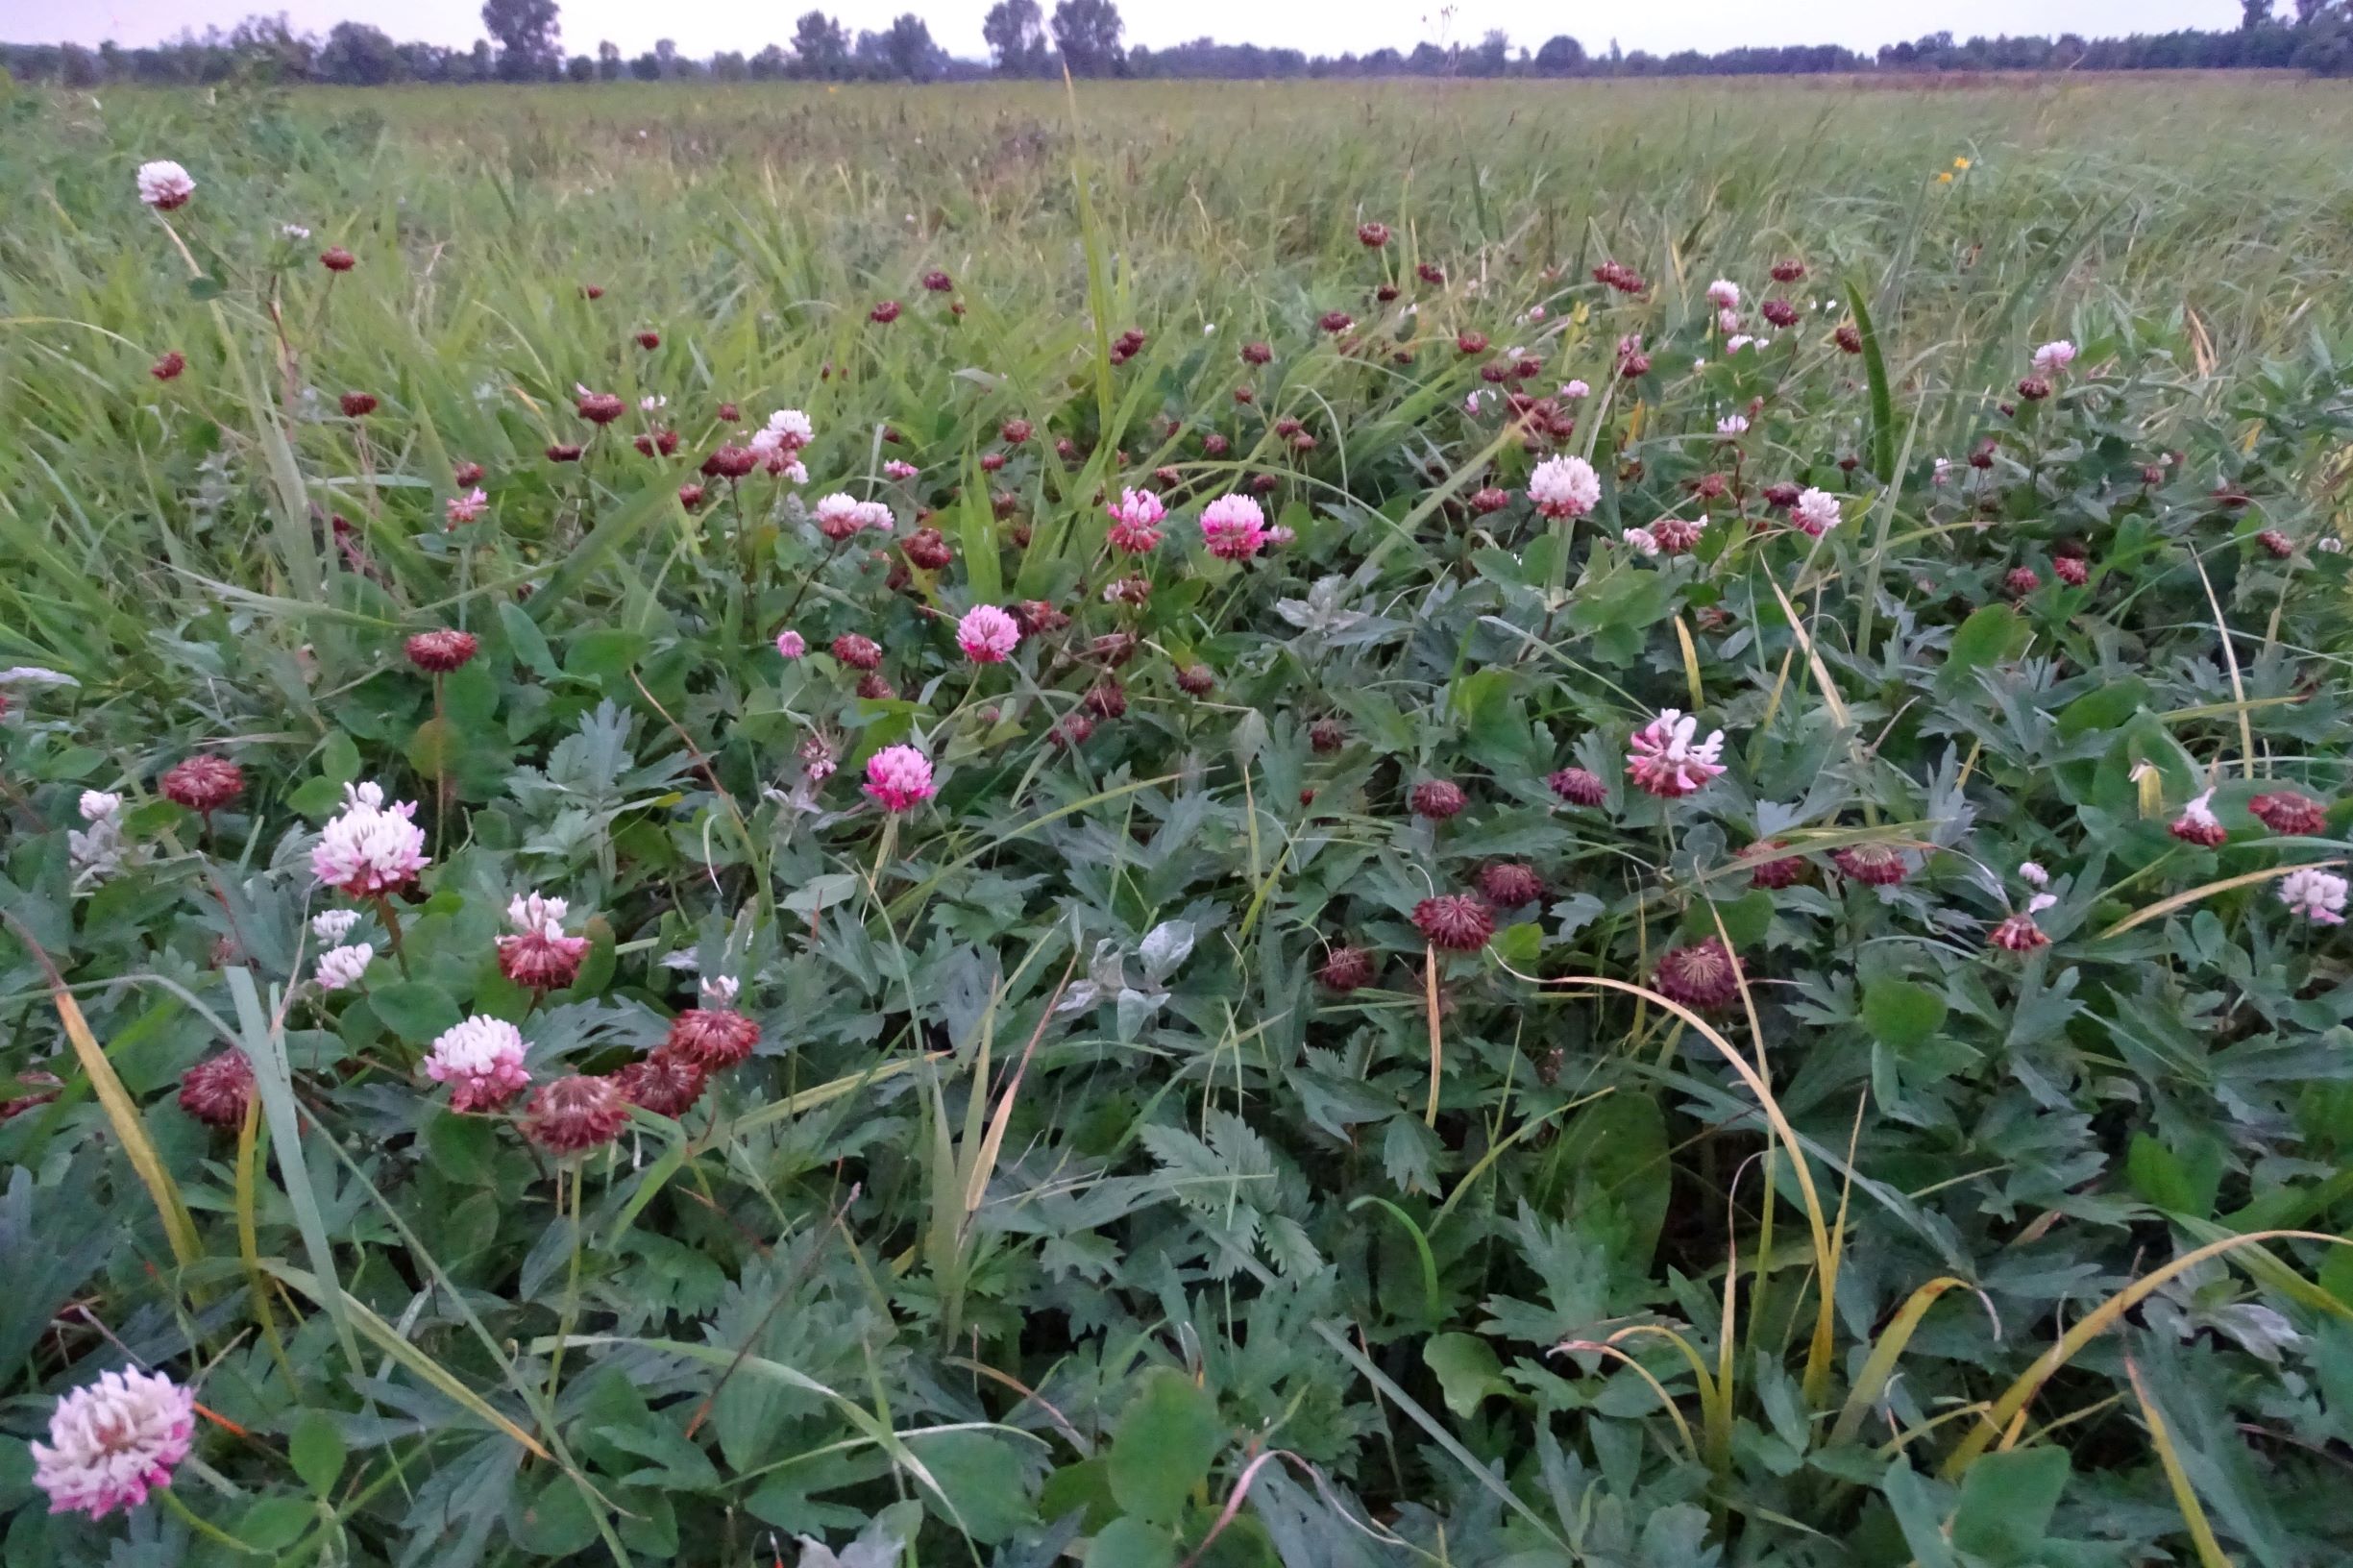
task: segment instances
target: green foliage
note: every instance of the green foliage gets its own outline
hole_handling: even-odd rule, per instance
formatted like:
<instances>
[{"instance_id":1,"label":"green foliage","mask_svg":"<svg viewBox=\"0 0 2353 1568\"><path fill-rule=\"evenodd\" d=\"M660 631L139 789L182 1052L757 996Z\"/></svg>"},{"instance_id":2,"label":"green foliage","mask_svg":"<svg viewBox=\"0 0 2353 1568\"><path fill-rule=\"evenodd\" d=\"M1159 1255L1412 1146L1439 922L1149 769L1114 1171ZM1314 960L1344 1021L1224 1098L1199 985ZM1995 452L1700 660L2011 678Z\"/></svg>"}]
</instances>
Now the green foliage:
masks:
<instances>
[{"instance_id":1,"label":"green foliage","mask_svg":"<svg viewBox=\"0 0 2353 1568\"><path fill-rule=\"evenodd\" d=\"M2353 1549L2333 1487L2352 1408L2353 1002L2341 930L2285 897L2345 857L2343 168L2353 119L2299 98L2290 160L2276 91L2227 82L1913 94L1563 89L1557 101L1123 87L1117 100L1012 85L967 99L817 88L377 98L17 94L0 161L0 1556L12 1567L591 1563L1331 1565L2051 1564L2194 1559L2326 1563ZM33 1454L62 1396L134 1363L193 1385L202 1408L168 1494L95 1523L46 1511ZM377 893L320 884L371 785L428 859ZM807 412L806 482L723 458L786 407ZM1210 551L1201 512L1245 494L1286 536L1246 560ZM1137 488L1166 501L1155 549L1115 549L1103 508ZM138 208L129 171L161 154L196 174L186 208ZM1537 512L1539 462L1594 462L1590 511ZM1010 657L975 662L957 627L977 605L1017 612ZM229 799L163 780L197 753L241 767ZM515 1032L515 1094L455 1054ZM230 1048L253 1066L252 1113L205 1091ZM900 746L921 753L934 792L885 810ZM1739 349L1705 286L1741 286Z\"/></svg>"}]
</instances>

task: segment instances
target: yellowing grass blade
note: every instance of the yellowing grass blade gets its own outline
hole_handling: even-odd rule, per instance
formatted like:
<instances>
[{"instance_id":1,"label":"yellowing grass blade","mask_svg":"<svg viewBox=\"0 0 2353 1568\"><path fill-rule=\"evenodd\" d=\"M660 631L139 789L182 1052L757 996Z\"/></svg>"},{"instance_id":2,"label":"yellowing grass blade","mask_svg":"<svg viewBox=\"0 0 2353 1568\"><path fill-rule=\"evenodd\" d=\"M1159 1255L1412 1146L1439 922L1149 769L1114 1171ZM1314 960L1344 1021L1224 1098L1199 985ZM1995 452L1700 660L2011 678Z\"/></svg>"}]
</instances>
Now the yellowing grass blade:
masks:
<instances>
[{"instance_id":1,"label":"yellowing grass blade","mask_svg":"<svg viewBox=\"0 0 2353 1568\"><path fill-rule=\"evenodd\" d=\"M1768 576L1767 580L1783 609L1799 645L1803 651L1818 687L1839 729L1849 728L1851 723L1848 710L1814 645L1802 617L1778 582Z\"/></svg>"},{"instance_id":2,"label":"yellowing grass blade","mask_svg":"<svg viewBox=\"0 0 2353 1568\"><path fill-rule=\"evenodd\" d=\"M2131 1283L2077 1322L2013 1383L1974 1425L1941 1469L1946 1480L1955 1479L1999 1436L2004 1449L2016 1441L2022 1413L2047 1382L2081 1349L2122 1318L2125 1313L2172 1279L2207 1261L2253 1243L2285 1238L2304 1239L2335 1245L2349 1244L2345 1238L2321 1233L2275 1229L2228 1237L2188 1252Z\"/></svg>"},{"instance_id":3,"label":"yellowing grass blade","mask_svg":"<svg viewBox=\"0 0 2353 1568\"><path fill-rule=\"evenodd\" d=\"M2202 1568L2232 1568L2231 1560L2222 1552L2173 1444L2169 1427L2148 1398L2145 1383L2135 1362L2128 1357L2125 1361L2128 1377L2167 1479L2182 1513Z\"/></svg>"},{"instance_id":4,"label":"yellowing grass blade","mask_svg":"<svg viewBox=\"0 0 2353 1568\"><path fill-rule=\"evenodd\" d=\"M138 1111L53 962L21 923L10 917L9 922L44 972L63 1030L115 1136L156 1207L177 1262L184 1267L197 1261L202 1251L185 1200L148 1134Z\"/></svg>"},{"instance_id":5,"label":"yellowing grass blade","mask_svg":"<svg viewBox=\"0 0 2353 1568\"><path fill-rule=\"evenodd\" d=\"M2330 868L2346 864L2341 859L2294 865L2280 866L2223 878L2163 898L2126 917L2099 933L2100 940L2116 937L2137 926L2200 901L2210 895L2236 888L2281 878L2298 870Z\"/></svg>"}]
</instances>

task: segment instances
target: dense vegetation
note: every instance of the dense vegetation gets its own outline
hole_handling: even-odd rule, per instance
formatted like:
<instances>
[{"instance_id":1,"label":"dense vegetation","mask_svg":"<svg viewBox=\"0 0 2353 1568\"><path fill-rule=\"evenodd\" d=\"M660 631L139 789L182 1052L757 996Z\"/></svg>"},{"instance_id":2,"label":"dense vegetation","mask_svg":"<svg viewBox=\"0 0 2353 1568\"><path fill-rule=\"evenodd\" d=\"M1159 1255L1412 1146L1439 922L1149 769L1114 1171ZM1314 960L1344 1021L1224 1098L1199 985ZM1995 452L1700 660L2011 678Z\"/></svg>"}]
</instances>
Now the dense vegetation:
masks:
<instances>
[{"instance_id":1,"label":"dense vegetation","mask_svg":"<svg viewBox=\"0 0 2353 1568\"><path fill-rule=\"evenodd\" d=\"M1478 88L1005 87L48 95L0 100L0 1559L18 1565L647 1563L1952 1565L2343 1561L2353 1533L2334 1495L2353 1441L2353 1041L2343 910L2348 109L2325 86L1951 91L1580 86L1534 104Z\"/></svg>"}]
</instances>

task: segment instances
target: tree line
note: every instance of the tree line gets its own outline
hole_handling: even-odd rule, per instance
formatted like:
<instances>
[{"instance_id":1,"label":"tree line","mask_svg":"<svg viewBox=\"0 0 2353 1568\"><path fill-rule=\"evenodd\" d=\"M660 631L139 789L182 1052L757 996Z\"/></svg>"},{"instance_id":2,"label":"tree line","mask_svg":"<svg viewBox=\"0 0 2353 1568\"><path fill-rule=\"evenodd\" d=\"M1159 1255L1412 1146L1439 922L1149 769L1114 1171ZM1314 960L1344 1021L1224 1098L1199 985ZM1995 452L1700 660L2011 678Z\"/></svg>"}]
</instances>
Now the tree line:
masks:
<instances>
[{"instance_id":1,"label":"tree line","mask_svg":"<svg viewBox=\"0 0 2353 1568\"><path fill-rule=\"evenodd\" d=\"M466 49L395 40L379 28L347 20L321 37L295 31L282 12L148 47L0 44L0 66L18 78L88 87L112 83L200 85L250 79L364 86L414 83L802 80L922 82L1060 76L1184 79L1261 79L1410 76L1486 78L1621 78L1789 74L2291 67L2329 75L2353 74L2353 0L2293 0L2291 14L2274 13L2274 0L2243 0L2240 27L2088 39L2076 35L1955 38L1946 31L1866 54L1832 44L1699 51L1590 53L1571 36L1553 36L1532 51L1491 30L1478 43L1323 55L1203 38L1159 50L1123 44L1123 23L1114 0L1058 0L1049 16L1039 0L998 0L983 21L989 61L959 61L937 43L920 16L904 12L883 30L851 32L821 10L799 15L790 39L750 53L724 50L703 61L684 56L667 39L631 58L607 40L593 55L563 50L557 0L487 0L480 11L486 37Z\"/></svg>"}]
</instances>

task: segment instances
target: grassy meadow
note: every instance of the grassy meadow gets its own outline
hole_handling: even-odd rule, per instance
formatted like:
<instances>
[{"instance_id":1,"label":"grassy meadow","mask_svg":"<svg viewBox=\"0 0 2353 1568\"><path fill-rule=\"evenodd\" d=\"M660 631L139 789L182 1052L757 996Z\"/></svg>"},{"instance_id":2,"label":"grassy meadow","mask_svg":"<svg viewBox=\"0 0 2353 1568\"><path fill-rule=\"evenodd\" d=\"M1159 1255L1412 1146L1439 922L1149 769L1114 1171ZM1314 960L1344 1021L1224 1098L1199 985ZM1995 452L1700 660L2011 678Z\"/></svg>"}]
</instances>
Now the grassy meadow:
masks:
<instances>
[{"instance_id":1,"label":"grassy meadow","mask_svg":"<svg viewBox=\"0 0 2353 1568\"><path fill-rule=\"evenodd\" d=\"M2347 957L2346 484L2353 459L2353 97L2322 82L2206 73L2076 81L753 86L0 94L0 1560L17 1565L992 1564L992 1568L2320 1565L2353 1554L2341 1493L2353 1424L2353 965Z\"/></svg>"}]
</instances>

